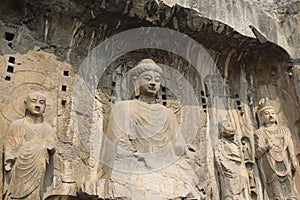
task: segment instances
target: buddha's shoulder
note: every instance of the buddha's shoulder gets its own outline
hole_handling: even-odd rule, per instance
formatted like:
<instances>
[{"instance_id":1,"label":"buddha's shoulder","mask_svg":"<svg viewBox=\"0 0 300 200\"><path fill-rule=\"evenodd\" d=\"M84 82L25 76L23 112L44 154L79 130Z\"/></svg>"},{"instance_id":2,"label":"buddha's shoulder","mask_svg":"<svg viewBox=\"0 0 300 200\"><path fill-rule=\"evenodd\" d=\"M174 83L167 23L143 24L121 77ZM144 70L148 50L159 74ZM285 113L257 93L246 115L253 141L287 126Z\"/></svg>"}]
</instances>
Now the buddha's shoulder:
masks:
<instances>
[{"instance_id":1,"label":"buddha's shoulder","mask_svg":"<svg viewBox=\"0 0 300 200\"><path fill-rule=\"evenodd\" d=\"M43 124L45 128L49 129L53 129L53 128L49 123L44 121Z\"/></svg>"},{"instance_id":2,"label":"buddha's shoulder","mask_svg":"<svg viewBox=\"0 0 300 200\"><path fill-rule=\"evenodd\" d=\"M265 132L261 126L260 128L254 131L254 138L257 139L262 138L266 138L267 137Z\"/></svg>"},{"instance_id":3,"label":"buddha's shoulder","mask_svg":"<svg viewBox=\"0 0 300 200\"><path fill-rule=\"evenodd\" d=\"M112 104L111 107L111 108L115 109L119 109L117 110L122 109L127 108L130 103L131 105L133 100L128 100L124 101L118 101Z\"/></svg>"},{"instance_id":4,"label":"buddha's shoulder","mask_svg":"<svg viewBox=\"0 0 300 200\"><path fill-rule=\"evenodd\" d=\"M14 121L10 124L10 128L22 126L24 125L24 119L22 118L23 119L18 119Z\"/></svg>"}]
</instances>

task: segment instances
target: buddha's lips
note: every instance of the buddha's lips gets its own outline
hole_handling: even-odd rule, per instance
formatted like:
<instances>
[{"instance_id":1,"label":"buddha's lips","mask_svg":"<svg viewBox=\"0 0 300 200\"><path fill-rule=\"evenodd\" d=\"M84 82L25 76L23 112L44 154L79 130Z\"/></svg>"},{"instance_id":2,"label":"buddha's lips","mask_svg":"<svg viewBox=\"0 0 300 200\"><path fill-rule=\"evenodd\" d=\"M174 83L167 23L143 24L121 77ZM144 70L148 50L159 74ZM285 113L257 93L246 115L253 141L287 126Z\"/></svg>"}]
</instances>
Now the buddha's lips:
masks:
<instances>
[{"instance_id":1,"label":"buddha's lips","mask_svg":"<svg viewBox=\"0 0 300 200\"><path fill-rule=\"evenodd\" d=\"M156 88L154 87L147 87L151 90L156 90Z\"/></svg>"}]
</instances>

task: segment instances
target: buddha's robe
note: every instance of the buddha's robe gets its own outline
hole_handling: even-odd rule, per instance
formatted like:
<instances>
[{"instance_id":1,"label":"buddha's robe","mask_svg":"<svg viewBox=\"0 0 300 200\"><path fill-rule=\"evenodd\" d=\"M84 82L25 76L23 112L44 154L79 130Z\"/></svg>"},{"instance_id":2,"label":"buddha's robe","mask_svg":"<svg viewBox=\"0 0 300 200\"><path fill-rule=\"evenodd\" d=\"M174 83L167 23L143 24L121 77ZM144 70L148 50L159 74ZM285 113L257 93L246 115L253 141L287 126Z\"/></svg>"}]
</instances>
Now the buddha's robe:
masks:
<instances>
[{"instance_id":1,"label":"buddha's robe","mask_svg":"<svg viewBox=\"0 0 300 200\"><path fill-rule=\"evenodd\" d=\"M42 199L42 193L46 167L49 162L49 154L47 149L52 149L54 146L54 131L52 127L45 122L37 124L31 124L24 119L20 119L12 123L6 135L5 148L5 165L12 161L14 163L11 169L8 173L6 183L6 199L26 199L35 200Z\"/></svg>"},{"instance_id":2,"label":"buddha's robe","mask_svg":"<svg viewBox=\"0 0 300 200\"><path fill-rule=\"evenodd\" d=\"M129 100L131 101L118 102L113 105L105 140L104 142L101 161L104 165L102 172L102 178L110 180L113 185L110 187L113 192L108 192L112 194L109 198L120 198L126 194L126 198L133 199L158 199L169 198L171 199L189 195L194 196L198 196L196 185L198 184L196 175L191 167L185 160L178 157L183 151L185 145L181 135L178 131L176 118L172 110L165 107L159 104L150 104L142 102L138 100Z\"/></svg>"},{"instance_id":3,"label":"buddha's robe","mask_svg":"<svg viewBox=\"0 0 300 200\"><path fill-rule=\"evenodd\" d=\"M258 159L259 163L260 170L262 174L264 182L264 191L265 199L296 199L292 177L292 163L291 161L296 159L291 135L289 129L278 125L277 130L271 131L267 130L266 128L262 127L255 132L255 144L256 158ZM274 145L268 150L268 144L272 142Z\"/></svg>"}]
</instances>

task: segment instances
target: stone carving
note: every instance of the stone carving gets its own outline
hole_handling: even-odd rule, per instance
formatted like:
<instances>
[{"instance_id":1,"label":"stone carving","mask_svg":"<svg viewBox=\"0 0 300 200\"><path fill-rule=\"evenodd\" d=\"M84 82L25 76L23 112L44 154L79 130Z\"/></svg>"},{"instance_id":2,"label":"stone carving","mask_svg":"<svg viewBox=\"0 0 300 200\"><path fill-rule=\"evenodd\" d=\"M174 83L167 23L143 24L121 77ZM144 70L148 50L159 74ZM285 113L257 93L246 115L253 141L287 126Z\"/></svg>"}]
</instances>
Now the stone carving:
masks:
<instances>
[{"instance_id":1,"label":"stone carving","mask_svg":"<svg viewBox=\"0 0 300 200\"><path fill-rule=\"evenodd\" d=\"M244 165L244 161L241 150L239 141L237 139L236 132L229 121L225 120L219 123L219 129L221 137L216 146L214 151L215 153L215 160L217 168L219 175L221 190L221 195L224 200L230 199L239 200L246 200L250 199L248 187L248 181L247 172Z\"/></svg>"},{"instance_id":2,"label":"stone carving","mask_svg":"<svg viewBox=\"0 0 300 200\"><path fill-rule=\"evenodd\" d=\"M295 155L293 142L290 131L289 129L278 124L278 120L275 108L271 104L271 102L267 97L259 101L257 112L260 122L260 128L255 133L255 152L264 185L264 195L265 199L296 199L293 180L293 176L298 167L298 162Z\"/></svg>"},{"instance_id":3,"label":"stone carving","mask_svg":"<svg viewBox=\"0 0 300 200\"><path fill-rule=\"evenodd\" d=\"M5 142L4 151L5 181L5 186L4 191L5 195L5 199L32 199L36 200L44 198L43 197L45 174L51 156L55 154L54 139L54 129L47 123L43 121L43 116L46 106L46 96L38 92L33 92L29 94L24 102L26 108L25 117L15 121L11 124L7 133Z\"/></svg>"},{"instance_id":4,"label":"stone carving","mask_svg":"<svg viewBox=\"0 0 300 200\"><path fill-rule=\"evenodd\" d=\"M198 179L191 166L185 159L179 157L185 152L186 146L177 126L177 121L173 111L157 103L157 94L160 89L162 69L151 59L144 59L137 64L129 73L132 81L134 100L115 102L112 106L108 127L104 138L101 155L102 168L100 174L100 180L95 184L97 188L93 189L90 193L102 198L119 199L117 198L132 199L175 199L181 197L200 199L200 190L196 187L198 184ZM89 193L87 189L93 187L90 182L86 182L82 187L83 192Z\"/></svg>"}]
</instances>

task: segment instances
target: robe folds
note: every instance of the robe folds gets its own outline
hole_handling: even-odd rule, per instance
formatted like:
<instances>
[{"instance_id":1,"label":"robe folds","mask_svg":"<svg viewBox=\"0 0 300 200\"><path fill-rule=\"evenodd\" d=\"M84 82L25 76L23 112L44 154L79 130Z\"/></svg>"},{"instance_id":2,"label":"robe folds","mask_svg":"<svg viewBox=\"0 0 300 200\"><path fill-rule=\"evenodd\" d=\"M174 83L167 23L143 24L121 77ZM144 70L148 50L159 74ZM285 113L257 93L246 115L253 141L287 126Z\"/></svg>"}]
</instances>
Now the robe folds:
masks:
<instances>
[{"instance_id":1,"label":"robe folds","mask_svg":"<svg viewBox=\"0 0 300 200\"><path fill-rule=\"evenodd\" d=\"M101 155L101 161L103 165L101 179L107 179L107 192L110 194L108 198L121 198L125 193L129 199L162 199L167 198L171 199L189 195L199 198L199 192L196 186L199 184L197 176L191 166L182 156L185 147L185 143L178 128L176 118L173 111L159 104L150 104L137 100L121 101L113 104L107 131L104 138Z\"/></svg>"},{"instance_id":2,"label":"robe folds","mask_svg":"<svg viewBox=\"0 0 300 200\"><path fill-rule=\"evenodd\" d=\"M54 146L54 131L52 127L45 122L36 124L32 124L26 121L26 119L21 119L13 122L10 126L6 136L5 147L5 166L11 161L13 164L11 170L7 170L6 191L6 199L29 199L35 200L42 199L43 182L44 180L46 167L49 162L49 154L47 149L52 149Z\"/></svg>"},{"instance_id":3,"label":"robe folds","mask_svg":"<svg viewBox=\"0 0 300 200\"><path fill-rule=\"evenodd\" d=\"M103 149L106 153L102 152L102 158L105 164L110 167L114 166L115 169L120 162L121 167L125 167L122 160L132 157L131 167L133 167L135 158L140 157L146 165L145 171L149 169L149 167L156 168L152 165L151 161L159 156L161 157L160 161L168 163L175 153L176 145L180 147L180 143L184 143L179 133L177 135L177 122L174 113L169 109L159 104L150 104L135 100L128 101L118 102L112 107L108 128L103 147ZM141 162L136 162L136 168ZM143 166L140 170L144 170Z\"/></svg>"}]
</instances>

